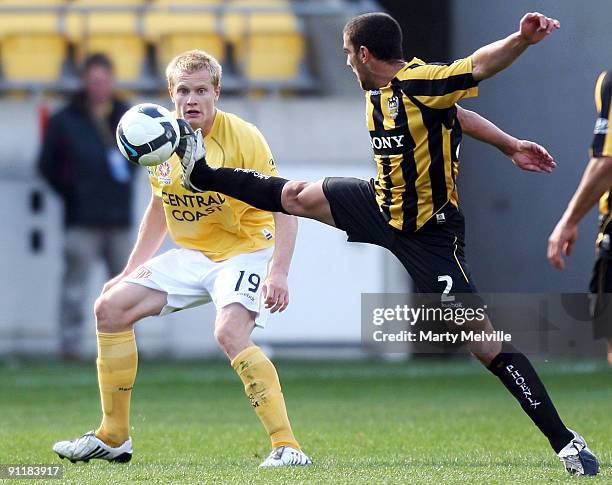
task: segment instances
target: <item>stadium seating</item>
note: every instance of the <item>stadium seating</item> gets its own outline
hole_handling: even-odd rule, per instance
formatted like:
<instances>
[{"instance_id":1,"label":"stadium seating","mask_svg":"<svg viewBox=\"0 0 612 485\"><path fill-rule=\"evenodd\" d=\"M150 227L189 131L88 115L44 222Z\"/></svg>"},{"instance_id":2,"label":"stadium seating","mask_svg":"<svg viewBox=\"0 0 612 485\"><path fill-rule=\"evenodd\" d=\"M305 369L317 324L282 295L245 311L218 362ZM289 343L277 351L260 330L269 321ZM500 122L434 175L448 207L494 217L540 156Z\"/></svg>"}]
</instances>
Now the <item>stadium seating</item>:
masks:
<instances>
[{"instance_id":1,"label":"stadium seating","mask_svg":"<svg viewBox=\"0 0 612 485\"><path fill-rule=\"evenodd\" d=\"M68 36L77 48L77 56L79 60L84 58L90 52L102 52L109 56L114 63L116 76L119 81L136 81L140 78L145 58L145 44L139 29L139 13L136 7L145 6L145 0L73 0L69 6L69 11L66 18L66 31Z\"/></svg>"},{"instance_id":2,"label":"stadium seating","mask_svg":"<svg viewBox=\"0 0 612 485\"><path fill-rule=\"evenodd\" d=\"M229 10L225 15L224 22L224 28L228 41L233 45L237 63L246 77L255 81L264 80L289 80L297 77L304 54L304 41L299 20L291 11L289 2L282 0L230 0L228 4Z\"/></svg>"},{"instance_id":3,"label":"stadium seating","mask_svg":"<svg viewBox=\"0 0 612 485\"><path fill-rule=\"evenodd\" d=\"M221 61L226 69L226 82L238 90L245 86L268 89L279 89L297 85L293 81L308 79L301 76L305 52L302 19L294 14L291 0L0 0L0 51L2 62L0 89L11 89L24 85L26 89L55 88L59 86L74 86L74 69L90 52L106 53L114 63L117 79L126 86L147 89L157 86L158 80L150 76L155 71L160 78L169 61L178 53L197 48L207 51Z\"/></svg>"},{"instance_id":4,"label":"stadium seating","mask_svg":"<svg viewBox=\"0 0 612 485\"><path fill-rule=\"evenodd\" d=\"M178 2L170 0L158 0L152 2L149 9L144 15L143 25L145 38L156 46L158 70L162 73L169 61L179 53L196 48L205 50L223 63L225 59L225 45L219 31L218 15L214 8L223 5L223 0L182 0ZM189 10L189 7L198 7L209 6L210 10L203 9L199 11ZM180 3L180 7L177 7L176 3Z\"/></svg>"},{"instance_id":5,"label":"stadium seating","mask_svg":"<svg viewBox=\"0 0 612 485\"><path fill-rule=\"evenodd\" d=\"M55 80L60 76L62 63L66 56L67 48L67 40L61 33L59 28L60 8L66 3L62 0L2 0L0 6L0 45L4 78L11 82L50 82ZM24 7L32 9L26 11Z\"/></svg>"}]
</instances>

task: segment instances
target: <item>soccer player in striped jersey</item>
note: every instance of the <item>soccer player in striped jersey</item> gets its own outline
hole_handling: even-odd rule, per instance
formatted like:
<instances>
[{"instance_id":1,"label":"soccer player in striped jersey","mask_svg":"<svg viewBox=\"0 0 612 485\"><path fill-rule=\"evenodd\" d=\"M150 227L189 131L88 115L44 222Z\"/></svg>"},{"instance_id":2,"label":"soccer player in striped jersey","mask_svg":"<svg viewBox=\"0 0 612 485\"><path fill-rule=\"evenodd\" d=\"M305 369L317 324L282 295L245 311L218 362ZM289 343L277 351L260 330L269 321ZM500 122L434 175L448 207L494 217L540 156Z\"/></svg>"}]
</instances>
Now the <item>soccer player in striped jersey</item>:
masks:
<instances>
[{"instance_id":1,"label":"soccer player in striped jersey","mask_svg":"<svg viewBox=\"0 0 612 485\"><path fill-rule=\"evenodd\" d=\"M401 28L393 18L383 13L371 13L352 18L344 28L343 39L347 62L366 93L367 122L378 173L376 179L370 182L351 178L327 178L317 182L291 181L245 171L211 167L206 164L201 136L192 137L182 162L184 185L193 191L214 190L242 200L262 209L316 219L346 232L349 241L375 244L389 249L401 262L410 275L418 292L459 294L476 292L464 254L464 222L457 198L458 149L463 129L475 130L457 104L461 99L477 95L479 81L489 78L507 67L531 45L539 42L560 26L558 21L538 13L528 13L521 19L518 31L450 64L427 64L418 59L403 61ZM502 383L548 440L567 470L572 474L596 475L599 468L597 458L591 453L582 437L566 427L560 418L542 382L526 356L507 343L491 342L470 343L470 350ZM531 159L522 167L549 172L555 164L541 152L513 142L489 127L476 136L490 141L516 160ZM486 320L486 332L494 332L491 323Z\"/></svg>"},{"instance_id":2,"label":"soccer player in striped jersey","mask_svg":"<svg viewBox=\"0 0 612 485\"><path fill-rule=\"evenodd\" d=\"M578 236L577 224L599 200L600 226L596 241L598 256L594 268L589 290L595 295L592 307L593 319L593 332L595 338L605 338L607 342L607 361L612 367L612 319L609 310L605 312L607 305L610 301L606 294L612 293L612 248L611 244L612 228L612 146L612 70L600 74L595 85L595 102L598 115L595 124L593 141L591 147L591 157L578 187L561 218L551 234L548 243L548 258L552 265L562 271L565 265L562 255L570 256Z\"/></svg>"}]
</instances>

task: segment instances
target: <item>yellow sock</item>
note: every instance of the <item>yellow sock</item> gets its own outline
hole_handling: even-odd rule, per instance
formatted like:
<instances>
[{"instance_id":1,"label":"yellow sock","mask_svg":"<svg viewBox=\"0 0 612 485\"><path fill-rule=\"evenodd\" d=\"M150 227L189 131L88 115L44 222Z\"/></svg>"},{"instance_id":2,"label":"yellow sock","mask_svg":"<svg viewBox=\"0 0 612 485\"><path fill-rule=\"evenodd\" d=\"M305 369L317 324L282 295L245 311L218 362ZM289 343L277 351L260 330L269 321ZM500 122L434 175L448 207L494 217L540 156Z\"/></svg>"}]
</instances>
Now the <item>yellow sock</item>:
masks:
<instances>
[{"instance_id":1,"label":"yellow sock","mask_svg":"<svg viewBox=\"0 0 612 485\"><path fill-rule=\"evenodd\" d=\"M97 361L98 377L103 414L102 423L96 431L96 436L112 447L116 447L122 444L129 436L129 416L131 392L136 377L138 357L134 331L130 330L125 332L115 333L105 333L99 332L97 336L98 346L98 357Z\"/></svg>"},{"instance_id":2,"label":"yellow sock","mask_svg":"<svg viewBox=\"0 0 612 485\"><path fill-rule=\"evenodd\" d=\"M295 438L291 429L279 380L275 367L258 346L250 346L242 351L232 360L231 364L244 384L246 394L259 418L270 436L272 443L272 447L289 446L299 449L299 445Z\"/></svg>"}]
</instances>

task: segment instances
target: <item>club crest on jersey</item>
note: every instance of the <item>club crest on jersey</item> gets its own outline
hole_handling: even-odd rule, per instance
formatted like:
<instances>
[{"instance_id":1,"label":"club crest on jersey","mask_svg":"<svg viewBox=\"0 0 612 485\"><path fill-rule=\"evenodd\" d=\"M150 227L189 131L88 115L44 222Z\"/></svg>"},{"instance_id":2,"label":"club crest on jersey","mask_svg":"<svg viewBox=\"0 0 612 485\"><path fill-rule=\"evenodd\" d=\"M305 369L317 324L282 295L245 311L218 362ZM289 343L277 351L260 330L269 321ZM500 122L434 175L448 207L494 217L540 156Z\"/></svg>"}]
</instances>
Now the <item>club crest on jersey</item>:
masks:
<instances>
[{"instance_id":1,"label":"club crest on jersey","mask_svg":"<svg viewBox=\"0 0 612 485\"><path fill-rule=\"evenodd\" d=\"M166 161L158 166L157 170L158 174L157 178L159 183L163 185L171 185L171 180L169 176L171 171L171 166L169 161Z\"/></svg>"},{"instance_id":2,"label":"club crest on jersey","mask_svg":"<svg viewBox=\"0 0 612 485\"><path fill-rule=\"evenodd\" d=\"M389 115L391 119L395 119L398 115L399 109L399 101L398 97L394 95L395 96L391 96L388 100L388 107Z\"/></svg>"}]
</instances>

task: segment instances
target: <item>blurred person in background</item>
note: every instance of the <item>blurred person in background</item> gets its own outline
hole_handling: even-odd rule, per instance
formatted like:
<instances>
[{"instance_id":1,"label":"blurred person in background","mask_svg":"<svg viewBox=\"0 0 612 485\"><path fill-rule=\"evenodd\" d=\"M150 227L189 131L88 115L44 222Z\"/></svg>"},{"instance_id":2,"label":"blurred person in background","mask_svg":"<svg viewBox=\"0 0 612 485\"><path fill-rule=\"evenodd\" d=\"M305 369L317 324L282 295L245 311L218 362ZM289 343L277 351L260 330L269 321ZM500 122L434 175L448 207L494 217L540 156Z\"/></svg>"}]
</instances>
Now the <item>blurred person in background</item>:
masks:
<instances>
[{"instance_id":1,"label":"blurred person in background","mask_svg":"<svg viewBox=\"0 0 612 485\"><path fill-rule=\"evenodd\" d=\"M102 54L93 54L85 59L81 75L81 88L64 107L51 117L44 137L38 164L40 173L62 200L64 207L65 236L64 241L64 256L65 266L61 290L60 321L60 352L64 359L78 358L81 345L87 288L94 262L102 261L109 275L119 274L131 248L130 230L132 222L133 168L118 151L115 140L115 131L119 120L128 107L114 95L113 66L109 58Z\"/></svg>"},{"instance_id":2,"label":"blurred person in background","mask_svg":"<svg viewBox=\"0 0 612 485\"><path fill-rule=\"evenodd\" d=\"M564 270L565 264L562 255L570 256L578 236L577 225L599 200L599 216L600 226L596 242L598 256L594 266L589 291L595 296L592 302L593 332L595 339L605 338L607 342L607 361L612 367L612 320L609 310L605 312L609 298L605 298L607 293L612 293L612 249L611 244L612 226L610 222L612 218L612 132L610 126L612 122L612 70L600 74L595 85L595 102L598 115L594 129L594 136L591 148L590 160L584 172L580 183L561 218L549 238L547 255L551 264L559 270Z\"/></svg>"}]
</instances>

